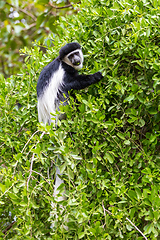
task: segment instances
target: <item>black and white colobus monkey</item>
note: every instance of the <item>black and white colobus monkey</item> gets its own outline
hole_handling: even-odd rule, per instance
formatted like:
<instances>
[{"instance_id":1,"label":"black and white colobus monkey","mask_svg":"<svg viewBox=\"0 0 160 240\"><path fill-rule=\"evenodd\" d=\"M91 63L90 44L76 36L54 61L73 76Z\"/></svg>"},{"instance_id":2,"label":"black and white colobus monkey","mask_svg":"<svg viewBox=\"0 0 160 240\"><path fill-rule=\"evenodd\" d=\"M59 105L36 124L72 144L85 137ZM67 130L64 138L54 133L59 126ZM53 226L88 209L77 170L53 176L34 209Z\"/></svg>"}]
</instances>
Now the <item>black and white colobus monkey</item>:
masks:
<instances>
[{"instance_id":1,"label":"black and white colobus monkey","mask_svg":"<svg viewBox=\"0 0 160 240\"><path fill-rule=\"evenodd\" d=\"M59 108L60 103L67 104L67 99L69 96L69 90L78 90L83 89L101 80L103 77L101 73L97 72L91 75L79 75L78 70L82 68L83 64L83 55L81 47L77 42L73 42L67 44L60 49L58 57L46 66L44 68L40 74L37 85L38 109L38 114L39 122L47 123L56 122L57 124L57 118L61 118L61 116L57 116L55 120L51 113L55 113ZM55 199L58 193L57 189L63 181L59 178L60 172L58 168L56 168L56 176L54 193ZM62 197L57 197L57 201L60 201L64 199L63 195Z\"/></svg>"},{"instance_id":2,"label":"black and white colobus monkey","mask_svg":"<svg viewBox=\"0 0 160 240\"><path fill-rule=\"evenodd\" d=\"M78 90L83 89L99 81L103 78L100 72L95 73L91 75L79 75L77 70L81 69L83 66L83 55L80 44L73 42L67 44L61 48L59 52L59 56L45 67L40 74L37 85L38 107L38 114L39 122L47 123L49 124L55 120L51 114L56 112L56 110L59 110L60 103L67 104L67 99L69 96L69 90Z\"/></svg>"}]
</instances>

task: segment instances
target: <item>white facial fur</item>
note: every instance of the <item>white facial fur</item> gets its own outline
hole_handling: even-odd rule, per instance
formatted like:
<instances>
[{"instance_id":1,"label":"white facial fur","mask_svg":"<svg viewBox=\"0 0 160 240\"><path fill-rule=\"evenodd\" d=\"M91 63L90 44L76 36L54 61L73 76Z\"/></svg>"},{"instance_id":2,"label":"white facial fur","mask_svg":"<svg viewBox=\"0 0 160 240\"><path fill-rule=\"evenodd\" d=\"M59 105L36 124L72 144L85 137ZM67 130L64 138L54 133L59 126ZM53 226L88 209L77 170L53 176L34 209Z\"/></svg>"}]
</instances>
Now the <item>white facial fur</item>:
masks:
<instances>
[{"instance_id":1,"label":"white facial fur","mask_svg":"<svg viewBox=\"0 0 160 240\"><path fill-rule=\"evenodd\" d=\"M74 69L79 70L83 67L83 59L84 61L82 50L80 49L76 49L78 50L75 50L71 52L67 55L64 57L63 61L67 64L73 67ZM68 57L72 54L76 52L79 52L81 61L81 64L76 66L72 64Z\"/></svg>"},{"instance_id":2,"label":"white facial fur","mask_svg":"<svg viewBox=\"0 0 160 240\"><path fill-rule=\"evenodd\" d=\"M61 65L61 63L58 69L51 77L49 85L47 87L42 95L38 99L38 116L39 122L43 122L44 124L48 123L49 124L52 122L56 122L53 120L50 119L55 117L50 114L51 113L55 113L58 108L58 106L56 106L56 102L55 100L57 97L58 88L59 88L63 81L64 71ZM55 120L57 120L56 118Z\"/></svg>"}]
</instances>

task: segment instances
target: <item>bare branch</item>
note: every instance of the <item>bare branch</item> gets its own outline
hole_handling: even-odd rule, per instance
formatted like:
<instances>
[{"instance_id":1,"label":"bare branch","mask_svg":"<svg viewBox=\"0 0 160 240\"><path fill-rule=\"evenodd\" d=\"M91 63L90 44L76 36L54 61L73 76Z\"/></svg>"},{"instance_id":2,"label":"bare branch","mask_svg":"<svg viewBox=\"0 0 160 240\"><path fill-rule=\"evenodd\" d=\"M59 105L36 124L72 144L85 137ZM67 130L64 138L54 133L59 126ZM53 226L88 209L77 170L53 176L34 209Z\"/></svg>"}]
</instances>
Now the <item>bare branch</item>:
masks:
<instances>
[{"instance_id":1,"label":"bare branch","mask_svg":"<svg viewBox=\"0 0 160 240\"><path fill-rule=\"evenodd\" d=\"M32 173L33 163L35 154L34 152L31 159L30 171L29 176L27 180L27 192L28 190L29 183Z\"/></svg>"},{"instance_id":2,"label":"bare branch","mask_svg":"<svg viewBox=\"0 0 160 240\"><path fill-rule=\"evenodd\" d=\"M62 9L72 7L74 6L71 4L70 4L63 6L59 7L54 5L50 2L49 1L48 5L55 9ZM78 4L82 2L80 2L75 3Z\"/></svg>"},{"instance_id":3,"label":"bare branch","mask_svg":"<svg viewBox=\"0 0 160 240\"><path fill-rule=\"evenodd\" d=\"M112 215L112 214L109 210L105 209L103 202L102 200L102 205L104 212L104 216L106 216L105 212L106 212L110 215Z\"/></svg>"},{"instance_id":4,"label":"bare branch","mask_svg":"<svg viewBox=\"0 0 160 240\"><path fill-rule=\"evenodd\" d=\"M12 222L9 226L8 225L6 229L1 232L4 234L8 233L6 232L9 231L16 222L15 220L14 222Z\"/></svg>"},{"instance_id":5,"label":"bare branch","mask_svg":"<svg viewBox=\"0 0 160 240\"><path fill-rule=\"evenodd\" d=\"M126 220L130 222L131 225L138 231L140 232L138 233L142 233L141 234L144 238L144 239L148 240L148 238L143 234L139 228L135 226L135 225L131 220L126 217Z\"/></svg>"},{"instance_id":6,"label":"bare branch","mask_svg":"<svg viewBox=\"0 0 160 240\"><path fill-rule=\"evenodd\" d=\"M42 186L50 197L52 197L52 196L46 188L42 185ZM38 179L33 176L31 176L32 178L36 180L40 185L41 183L37 180Z\"/></svg>"},{"instance_id":7,"label":"bare branch","mask_svg":"<svg viewBox=\"0 0 160 240\"><path fill-rule=\"evenodd\" d=\"M25 28L22 29L22 31L27 31L32 28L36 26L36 23L33 23L31 24Z\"/></svg>"},{"instance_id":8,"label":"bare branch","mask_svg":"<svg viewBox=\"0 0 160 240\"><path fill-rule=\"evenodd\" d=\"M129 221L132 226L143 236L145 240L149 240L148 239L141 231L127 216L126 219L128 221ZM105 209L103 202L102 201L102 205L104 212L104 216L106 211L109 215L113 215L109 210ZM119 209L119 211L120 211L120 210Z\"/></svg>"},{"instance_id":9,"label":"bare branch","mask_svg":"<svg viewBox=\"0 0 160 240\"><path fill-rule=\"evenodd\" d=\"M33 136L39 132L39 130L35 131L37 132L34 132L25 145L22 150L21 152L22 154L24 150L30 141L33 137Z\"/></svg>"},{"instance_id":10,"label":"bare branch","mask_svg":"<svg viewBox=\"0 0 160 240\"><path fill-rule=\"evenodd\" d=\"M22 12L30 17L35 21L38 19L33 15L33 14L29 12L24 9L22 9L11 4L7 2L5 3L12 7L16 9L18 9L16 10Z\"/></svg>"},{"instance_id":11,"label":"bare branch","mask_svg":"<svg viewBox=\"0 0 160 240\"><path fill-rule=\"evenodd\" d=\"M37 172L33 170L32 172L33 172L39 175L50 185L51 185L50 181L47 180L42 174Z\"/></svg>"}]
</instances>

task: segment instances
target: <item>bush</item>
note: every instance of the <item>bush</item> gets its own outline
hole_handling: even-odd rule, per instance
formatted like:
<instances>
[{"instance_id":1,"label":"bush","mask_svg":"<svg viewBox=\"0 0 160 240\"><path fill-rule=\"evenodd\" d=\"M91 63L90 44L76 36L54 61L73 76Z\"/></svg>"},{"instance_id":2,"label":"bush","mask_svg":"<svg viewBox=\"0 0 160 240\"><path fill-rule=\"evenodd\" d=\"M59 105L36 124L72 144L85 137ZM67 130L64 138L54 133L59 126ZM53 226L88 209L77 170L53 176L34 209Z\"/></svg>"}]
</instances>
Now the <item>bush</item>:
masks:
<instances>
[{"instance_id":1,"label":"bush","mask_svg":"<svg viewBox=\"0 0 160 240\"><path fill-rule=\"evenodd\" d=\"M57 31L59 35L53 38L54 47L48 47L47 53L43 55L38 47L21 50L27 55L25 66L18 75L5 80L2 76L0 90L1 113L0 117L1 125L0 137L1 143L1 165L0 178L1 204L0 208L1 236L7 239L116 239L160 239L160 200L159 195L160 179L159 175L160 171L160 127L159 123L160 115L160 50L159 46L160 34L160 13L158 0L145 0L141 1L133 0L111 1L83 0L80 6L81 10L76 16L69 16L60 20ZM92 73L100 69L105 77L101 82L82 91L76 92L77 104L71 97L70 105L60 109L67 112L67 119L59 122L59 128L55 130L50 126L45 126L37 124L36 95L36 83L40 72L45 65L58 55L58 51L64 44L75 40L82 44L85 57L84 68L81 72ZM57 163L64 174L63 177L66 183L66 190L67 200L63 202L66 211L59 215L55 228L50 228L54 217L50 216L54 181L54 163L59 155ZM64 217L68 219L69 232L62 228Z\"/></svg>"}]
</instances>

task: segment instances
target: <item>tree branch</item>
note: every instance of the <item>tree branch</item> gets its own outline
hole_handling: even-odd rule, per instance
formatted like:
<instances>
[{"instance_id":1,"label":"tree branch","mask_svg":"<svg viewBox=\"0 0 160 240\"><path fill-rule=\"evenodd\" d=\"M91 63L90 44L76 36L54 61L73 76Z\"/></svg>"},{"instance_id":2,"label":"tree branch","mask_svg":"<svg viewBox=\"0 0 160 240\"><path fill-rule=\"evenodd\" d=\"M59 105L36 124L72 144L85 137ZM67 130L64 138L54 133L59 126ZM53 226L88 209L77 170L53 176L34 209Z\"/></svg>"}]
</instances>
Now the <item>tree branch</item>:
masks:
<instances>
[{"instance_id":1,"label":"tree branch","mask_svg":"<svg viewBox=\"0 0 160 240\"><path fill-rule=\"evenodd\" d=\"M8 226L7 227L6 229L1 232L4 234L6 234L8 230L10 230L15 223L17 222L15 221L13 222Z\"/></svg>"},{"instance_id":2,"label":"tree branch","mask_svg":"<svg viewBox=\"0 0 160 240\"><path fill-rule=\"evenodd\" d=\"M50 2L49 1L48 5L55 9L62 9L72 7L74 6L71 4L70 4L63 6L59 7L54 5ZM77 4L82 3L80 1L75 4Z\"/></svg>"},{"instance_id":3,"label":"tree branch","mask_svg":"<svg viewBox=\"0 0 160 240\"><path fill-rule=\"evenodd\" d=\"M145 240L149 240L148 239L141 231L127 216L126 219L128 221L129 221L132 226L143 236ZM105 209L103 202L102 200L102 207L104 211L104 215L105 217L105 213L106 211L109 215L113 215L109 210ZM120 211L120 210L119 209L119 211Z\"/></svg>"},{"instance_id":4,"label":"tree branch","mask_svg":"<svg viewBox=\"0 0 160 240\"><path fill-rule=\"evenodd\" d=\"M31 160L30 168L28 180L27 178L27 190L28 192L29 183L32 173L33 164L35 153L33 153Z\"/></svg>"},{"instance_id":5,"label":"tree branch","mask_svg":"<svg viewBox=\"0 0 160 240\"><path fill-rule=\"evenodd\" d=\"M22 9L11 4L7 2L5 3L7 4L15 9L17 9L17 10L22 12L30 17L35 21L38 19L33 15L33 14L29 12L24 9Z\"/></svg>"}]
</instances>

